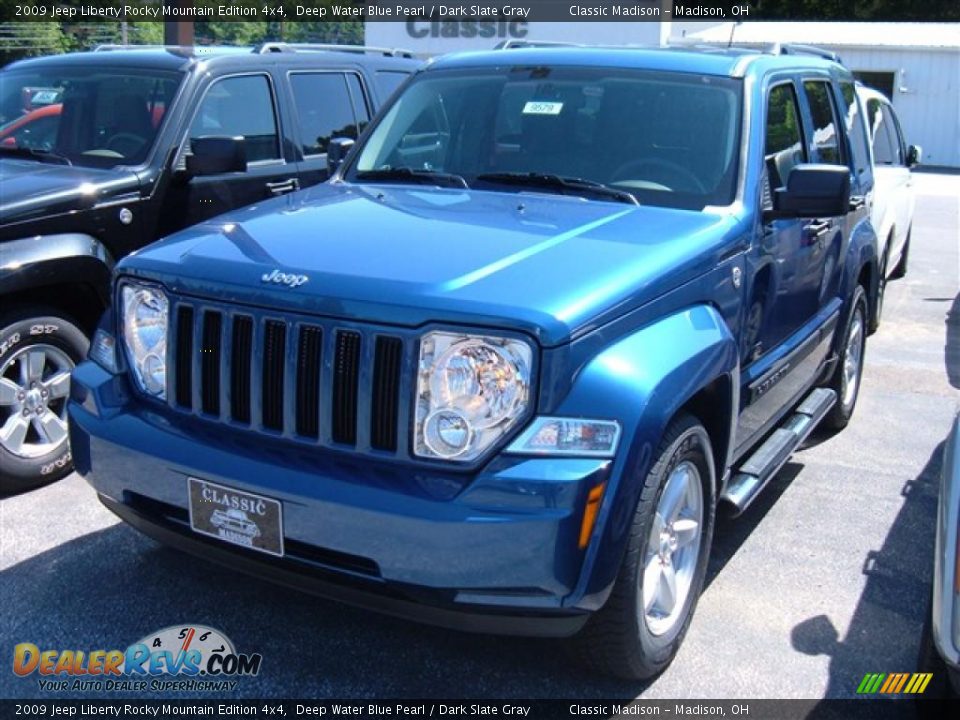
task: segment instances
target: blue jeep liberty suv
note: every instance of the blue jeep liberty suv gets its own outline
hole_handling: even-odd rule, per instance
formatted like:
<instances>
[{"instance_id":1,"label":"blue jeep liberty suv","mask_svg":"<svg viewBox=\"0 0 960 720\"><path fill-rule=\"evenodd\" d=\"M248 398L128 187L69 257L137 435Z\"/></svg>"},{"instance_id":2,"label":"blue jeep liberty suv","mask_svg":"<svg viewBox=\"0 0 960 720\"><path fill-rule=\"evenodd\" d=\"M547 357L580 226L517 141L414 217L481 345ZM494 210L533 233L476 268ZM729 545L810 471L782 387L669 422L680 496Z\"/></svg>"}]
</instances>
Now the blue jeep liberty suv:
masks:
<instances>
[{"instance_id":1,"label":"blue jeep liberty suv","mask_svg":"<svg viewBox=\"0 0 960 720\"><path fill-rule=\"evenodd\" d=\"M718 506L742 512L816 425L843 428L854 410L878 279L876 237L869 220L873 181L863 119L850 72L823 52L788 46L768 50L520 48L442 57L414 74L349 151L347 141L331 143L331 182L218 216L130 255L115 272L113 310L103 318L88 359L74 371L69 411L75 463L107 507L141 532L205 558L316 593L410 619L479 632L566 636L595 669L627 678L649 677L666 667L682 642L702 587Z\"/></svg>"}]
</instances>

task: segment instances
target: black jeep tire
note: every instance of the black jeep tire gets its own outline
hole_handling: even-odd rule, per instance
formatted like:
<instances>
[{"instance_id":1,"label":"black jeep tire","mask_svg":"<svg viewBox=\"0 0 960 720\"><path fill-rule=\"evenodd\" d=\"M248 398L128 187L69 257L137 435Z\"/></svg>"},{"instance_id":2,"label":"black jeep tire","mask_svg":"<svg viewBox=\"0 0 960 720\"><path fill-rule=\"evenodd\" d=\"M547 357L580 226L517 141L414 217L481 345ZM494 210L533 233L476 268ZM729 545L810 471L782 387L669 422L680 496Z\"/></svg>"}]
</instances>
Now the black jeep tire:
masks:
<instances>
[{"instance_id":1,"label":"black jeep tire","mask_svg":"<svg viewBox=\"0 0 960 720\"><path fill-rule=\"evenodd\" d=\"M62 377L85 357L90 343L78 326L54 310L34 307L5 313L0 318L0 492L9 493L32 489L61 478L73 470L69 441L65 429L65 407L69 397L69 382Z\"/></svg>"},{"instance_id":2,"label":"black jeep tire","mask_svg":"<svg viewBox=\"0 0 960 720\"><path fill-rule=\"evenodd\" d=\"M705 428L692 416L682 414L669 425L659 445L654 464L646 476L639 501L633 516L627 544L615 584L605 605L593 615L580 633L572 639L571 648L579 660L596 672L632 680L649 678L663 671L676 655L689 626L703 585L712 537L715 513L715 475L710 440ZM700 497L699 535L683 545L676 544L675 523L665 524L658 513L664 509L665 489L682 472L688 472L685 490L678 498L689 499L692 493ZM647 593L658 592L650 604L650 610L658 604L664 567L676 567L672 595L674 609L667 617L652 620L646 604L644 586L655 578L657 584L648 586ZM677 557L663 563L664 533L674 539L667 542L668 553ZM651 554L654 534L659 538L661 552ZM679 554L695 548L697 552L692 558L682 558ZM686 585L685 593L678 583L682 576ZM664 628L655 627L652 622L665 622ZM681 532L689 532L689 524Z\"/></svg>"},{"instance_id":3,"label":"black jeep tire","mask_svg":"<svg viewBox=\"0 0 960 720\"><path fill-rule=\"evenodd\" d=\"M824 419L823 426L832 431L845 429L853 414L859 394L865 358L868 310L864 288L859 285L855 288L843 330L842 341L838 349L839 356L837 366L827 386L837 392L837 401L831 410Z\"/></svg>"},{"instance_id":4,"label":"black jeep tire","mask_svg":"<svg viewBox=\"0 0 960 720\"><path fill-rule=\"evenodd\" d=\"M908 264L909 252L912 234L912 227L908 232L900 258L896 267L890 275L890 279L901 279L905 277L908 269Z\"/></svg>"}]
</instances>

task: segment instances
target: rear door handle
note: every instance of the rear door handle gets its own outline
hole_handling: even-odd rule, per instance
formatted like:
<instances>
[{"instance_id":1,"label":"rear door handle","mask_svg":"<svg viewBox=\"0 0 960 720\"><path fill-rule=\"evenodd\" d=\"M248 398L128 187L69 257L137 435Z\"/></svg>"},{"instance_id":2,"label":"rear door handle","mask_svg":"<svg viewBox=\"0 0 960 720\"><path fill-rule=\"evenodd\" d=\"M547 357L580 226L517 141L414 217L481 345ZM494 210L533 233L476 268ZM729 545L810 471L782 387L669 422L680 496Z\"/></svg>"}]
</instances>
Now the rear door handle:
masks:
<instances>
[{"instance_id":1,"label":"rear door handle","mask_svg":"<svg viewBox=\"0 0 960 720\"><path fill-rule=\"evenodd\" d=\"M833 223L829 220L816 220L804 226L804 235L807 246L822 242L822 240L829 232Z\"/></svg>"},{"instance_id":2,"label":"rear door handle","mask_svg":"<svg viewBox=\"0 0 960 720\"><path fill-rule=\"evenodd\" d=\"M849 211L854 211L862 209L866 204L866 197L857 195L849 197Z\"/></svg>"},{"instance_id":3,"label":"rear door handle","mask_svg":"<svg viewBox=\"0 0 960 720\"><path fill-rule=\"evenodd\" d=\"M298 190L299 188L299 182L297 178L289 178L284 180L273 182L267 182L265 186L268 192L272 195L277 196Z\"/></svg>"}]
</instances>

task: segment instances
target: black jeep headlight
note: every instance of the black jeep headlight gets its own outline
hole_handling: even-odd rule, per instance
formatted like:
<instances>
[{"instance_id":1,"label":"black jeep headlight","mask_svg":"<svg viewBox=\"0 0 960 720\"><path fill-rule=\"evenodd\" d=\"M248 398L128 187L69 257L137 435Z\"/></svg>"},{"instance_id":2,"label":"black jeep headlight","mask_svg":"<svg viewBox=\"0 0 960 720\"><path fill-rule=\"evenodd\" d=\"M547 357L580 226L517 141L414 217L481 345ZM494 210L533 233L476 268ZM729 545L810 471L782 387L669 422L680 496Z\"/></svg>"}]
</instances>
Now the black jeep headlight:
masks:
<instances>
[{"instance_id":1,"label":"black jeep headlight","mask_svg":"<svg viewBox=\"0 0 960 720\"><path fill-rule=\"evenodd\" d=\"M168 315L168 300L160 289L150 286L128 283L123 286L121 292L121 324L124 344L133 374L139 387L149 395L161 399L166 398L166 370Z\"/></svg>"},{"instance_id":2,"label":"black jeep headlight","mask_svg":"<svg viewBox=\"0 0 960 720\"><path fill-rule=\"evenodd\" d=\"M530 346L522 340L432 331L421 339L417 388L415 454L422 457L468 462L475 459L512 428L524 414L529 401L532 352Z\"/></svg>"}]
</instances>

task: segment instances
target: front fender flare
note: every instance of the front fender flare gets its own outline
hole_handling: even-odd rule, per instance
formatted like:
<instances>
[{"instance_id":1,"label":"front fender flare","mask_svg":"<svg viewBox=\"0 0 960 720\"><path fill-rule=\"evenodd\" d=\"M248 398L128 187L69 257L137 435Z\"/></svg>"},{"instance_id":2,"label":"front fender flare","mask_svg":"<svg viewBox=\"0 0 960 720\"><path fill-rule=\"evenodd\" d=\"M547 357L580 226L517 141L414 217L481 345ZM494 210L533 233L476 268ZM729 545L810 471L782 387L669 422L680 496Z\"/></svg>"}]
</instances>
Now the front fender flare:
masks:
<instances>
[{"instance_id":1,"label":"front fender flare","mask_svg":"<svg viewBox=\"0 0 960 720\"><path fill-rule=\"evenodd\" d=\"M93 288L106 307L109 303L111 278L115 262L106 247L94 237L79 233L61 234L23 238L0 243L0 296L22 291L69 283L77 283L87 285Z\"/></svg>"},{"instance_id":2,"label":"front fender flare","mask_svg":"<svg viewBox=\"0 0 960 720\"><path fill-rule=\"evenodd\" d=\"M674 313L615 342L596 355L579 373L569 393L556 410L556 415L618 419L622 427L621 441L576 589L570 596L571 603L586 609L596 609L605 601L616 575L644 478L649 469L656 447L669 421L701 390L720 380L726 396L720 398L730 425L725 447L714 448L717 478L722 476L729 461L739 403L739 346L719 312L710 305L696 305Z\"/></svg>"}]
</instances>

